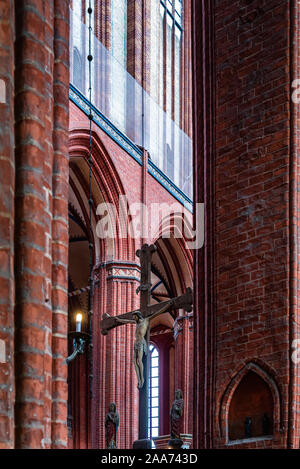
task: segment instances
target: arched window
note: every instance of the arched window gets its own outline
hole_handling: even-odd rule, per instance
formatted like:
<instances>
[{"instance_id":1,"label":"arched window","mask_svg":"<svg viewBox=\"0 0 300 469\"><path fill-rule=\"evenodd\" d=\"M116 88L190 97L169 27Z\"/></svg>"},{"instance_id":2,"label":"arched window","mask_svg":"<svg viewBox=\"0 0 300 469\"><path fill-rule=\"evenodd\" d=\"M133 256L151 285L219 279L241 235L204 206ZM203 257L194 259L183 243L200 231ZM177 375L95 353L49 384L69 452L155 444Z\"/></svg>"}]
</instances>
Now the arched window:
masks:
<instances>
[{"instance_id":1,"label":"arched window","mask_svg":"<svg viewBox=\"0 0 300 469\"><path fill-rule=\"evenodd\" d=\"M121 131L125 132L126 130L125 122L126 112L126 89L127 77L126 73L127 55L126 51L127 37L127 0L112 0L111 7L111 20L112 24L111 37L111 48L112 56L111 69L112 85L111 97L112 101L111 108L111 117L113 122Z\"/></svg>"},{"instance_id":2,"label":"arched window","mask_svg":"<svg viewBox=\"0 0 300 469\"><path fill-rule=\"evenodd\" d=\"M148 413L148 438L159 436L159 353L157 348L151 343L149 347L150 360L149 369L150 367L149 380L149 390Z\"/></svg>"},{"instance_id":3,"label":"arched window","mask_svg":"<svg viewBox=\"0 0 300 469\"><path fill-rule=\"evenodd\" d=\"M180 62L181 58L182 28L182 0L160 0L161 32L160 31L161 41L161 58L160 62L161 90L165 92L164 101L164 107L168 115L178 124L180 124L180 89L181 85L180 81L181 69Z\"/></svg>"}]
</instances>

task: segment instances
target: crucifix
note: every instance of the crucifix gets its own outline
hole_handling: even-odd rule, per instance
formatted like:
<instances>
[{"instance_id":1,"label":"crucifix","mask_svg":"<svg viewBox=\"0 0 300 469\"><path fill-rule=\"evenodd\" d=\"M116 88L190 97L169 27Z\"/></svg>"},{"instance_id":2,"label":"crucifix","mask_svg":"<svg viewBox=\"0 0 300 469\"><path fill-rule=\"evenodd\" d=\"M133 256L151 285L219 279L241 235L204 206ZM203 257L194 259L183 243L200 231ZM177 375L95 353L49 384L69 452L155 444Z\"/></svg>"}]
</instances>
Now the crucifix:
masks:
<instances>
[{"instance_id":1,"label":"crucifix","mask_svg":"<svg viewBox=\"0 0 300 469\"><path fill-rule=\"evenodd\" d=\"M117 316L111 316L105 313L100 324L102 334L106 335L110 330L123 324L136 324L134 348L134 363L136 374L138 379L139 399L139 440L134 443L134 448L151 448L151 440L147 439L148 404L149 384L149 364L148 355L150 328L150 322L153 318L170 310L175 309L182 308L188 311L192 311L193 298L192 289L188 288L186 293L173 299L156 304L150 306L151 292L151 264L152 256L156 249L155 245L144 244L141 249L137 251L136 255L140 258L141 268L141 282L136 294L140 293L140 309Z\"/></svg>"}]
</instances>

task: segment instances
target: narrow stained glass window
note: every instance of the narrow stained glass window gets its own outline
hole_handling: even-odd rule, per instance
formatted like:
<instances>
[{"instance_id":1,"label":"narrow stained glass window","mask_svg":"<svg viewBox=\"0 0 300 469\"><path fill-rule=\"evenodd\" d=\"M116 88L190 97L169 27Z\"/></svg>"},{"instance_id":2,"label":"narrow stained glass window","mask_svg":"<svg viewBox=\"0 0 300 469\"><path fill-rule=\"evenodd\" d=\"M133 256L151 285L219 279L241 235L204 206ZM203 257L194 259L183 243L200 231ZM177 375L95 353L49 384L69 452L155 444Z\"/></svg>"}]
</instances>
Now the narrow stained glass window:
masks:
<instances>
[{"instance_id":1,"label":"narrow stained glass window","mask_svg":"<svg viewBox=\"0 0 300 469\"><path fill-rule=\"evenodd\" d=\"M159 353L157 348L151 343L149 347L150 361L149 386L148 416L148 438L159 436Z\"/></svg>"},{"instance_id":2,"label":"narrow stained glass window","mask_svg":"<svg viewBox=\"0 0 300 469\"><path fill-rule=\"evenodd\" d=\"M126 114L125 110L126 102L126 68L127 56L126 52L127 36L127 0L112 0L111 6L112 26L112 42L111 46L112 54L111 70L112 84L111 83L112 91L111 117L113 122L121 131L125 132L125 118Z\"/></svg>"}]
</instances>

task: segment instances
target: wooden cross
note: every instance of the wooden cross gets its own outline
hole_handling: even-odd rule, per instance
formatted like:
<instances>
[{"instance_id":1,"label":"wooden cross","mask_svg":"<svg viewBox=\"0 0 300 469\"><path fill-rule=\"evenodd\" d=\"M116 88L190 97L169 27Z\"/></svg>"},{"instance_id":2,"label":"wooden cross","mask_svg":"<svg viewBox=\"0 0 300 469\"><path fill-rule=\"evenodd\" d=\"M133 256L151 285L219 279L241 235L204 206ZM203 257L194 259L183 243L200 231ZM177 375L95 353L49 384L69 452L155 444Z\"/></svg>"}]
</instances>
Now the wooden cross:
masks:
<instances>
[{"instance_id":1,"label":"wooden cross","mask_svg":"<svg viewBox=\"0 0 300 469\"><path fill-rule=\"evenodd\" d=\"M140 258L141 268L141 283L136 292L140 294L140 309L138 310L141 314L142 321L148 318L148 321L144 321L147 326L147 331L144 336L144 345L147 352L149 348L149 340L150 330L149 323L151 319L171 309L177 309L182 308L188 311L192 311L193 297L193 293L191 288L187 289L186 293L173 299L156 304L150 306L151 292L151 262L153 253L156 251L156 246L144 244L141 249L137 251L136 255ZM144 353L142 358L143 362L143 385L139 389L139 442L148 442L147 437L148 405L149 383L149 365L148 354ZM136 346L138 329L141 327L141 322L137 318L136 311L132 311L118 316L111 316L104 314L100 325L102 334L106 335L110 330L125 323L136 323L137 327L136 330L135 355L139 347ZM145 446L139 445L134 446L137 447L147 447L147 443ZM142 348L141 341L139 341Z\"/></svg>"}]
</instances>

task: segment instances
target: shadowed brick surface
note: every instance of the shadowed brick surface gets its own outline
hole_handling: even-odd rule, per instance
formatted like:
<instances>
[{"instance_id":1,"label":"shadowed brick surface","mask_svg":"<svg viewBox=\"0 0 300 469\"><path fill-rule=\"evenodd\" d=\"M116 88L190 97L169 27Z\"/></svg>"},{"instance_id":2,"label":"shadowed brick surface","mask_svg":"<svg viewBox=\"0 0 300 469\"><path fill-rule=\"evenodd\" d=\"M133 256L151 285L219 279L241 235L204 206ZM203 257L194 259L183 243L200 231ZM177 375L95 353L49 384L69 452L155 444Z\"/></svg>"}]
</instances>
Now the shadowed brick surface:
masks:
<instances>
[{"instance_id":1,"label":"shadowed brick surface","mask_svg":"<svg viewBox=\"0 0 300 469\"><path fill-rule=\"evenodd\" d=\"M196 128L198 133L196 185L198 201L207 197L208 245L205 254L198 252L196 274L201 278L196 298L200 313L196 326L196 348L205 340L207 356L202 355L195 395L200 391L200 399L195 402L202 423L194 426L197 445L221 447L226 443L226 423L220 421L224 406L223 398L233 379L249 361L255 362L275 383L282 400L278 411L273 440L249 443L248 447L297 447L299 435L297 412L299 408L298 370L291 362L291 341L298 336L297 284L298 272L297 260L298 242L297 232L298 130L293 129L298 121L297 107L292 106L290 98L291 80L298 75L298 3L278 0L267 1L245 0L233 1L217 0L213 2L202 1L205 26L205 55L201 54L206 75L204 79L208 101L203 102L200 95L195 94L197 105L204 104L204 113L214 113L213 135L209 128L201 129L204 117L198 114ZM201 137L204 133L208 139L207 147L201 145ZM292 23L294 52L292 56L290 29ZM194 70L201 85L201 70ZM204 284L212 279L207 291L203 293ZM201 158L208 163L209 170L202 167ZM206 327L201 322L205 316L207 320ZM204 268L206 279L199 271ZM205 177L208 185L203 189ZM205 267L205 255L208 262Z\"/></svg>"},{"instance_id":2,"label":"shadowed brick surface","mask_svg":"<svg viewBox=\"0 0 300 469\"><path fill-rule=\"evenodd\" d=\"M67 272L68 229L67 224L58 232L57 219L67 220L68 162L68 93L69 77L68 72L69 10L67 1L38 1L24 0L17 2L0 2L1 17L0 44L4 67L0 79L4 81L6 102L0 104L2 126L0 148L1 169L0 246L1 269L0 276L1 287L0 339L5 341L5 358L0 364L1 388L0 427L0 447L38 448L67 447L66 423L66 366L61 363L67 352L66 321L58 330L56 317L58 309L65 317L67 313ZM65 250L57 252L55 244L58 236L62 239L65 231Z\"/></svg>"},{"instance_id":3,"label":"shadowed brick surface","mask_svg":"<svg viewBox=\"0 0 300 469\"><path fill-rule=\"evenodd\" d=\"M1 95L0 108L1 131L0 136L0 190L1 194L0 209L0 289L1 293L0 302L0 339L2 343L2 355L6 354L0 362L0 392L1 396L0 415L0 448L12 448L14 443L14 333L14 209L15 175L14 136L14 36L15 32L14 13L14 1L0 0L0 45L1 67L0 78L2 82L1 89L6 93Z\"/></svg>"}]
</instances>

